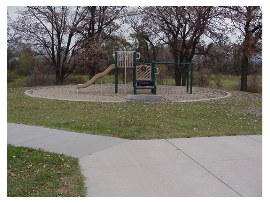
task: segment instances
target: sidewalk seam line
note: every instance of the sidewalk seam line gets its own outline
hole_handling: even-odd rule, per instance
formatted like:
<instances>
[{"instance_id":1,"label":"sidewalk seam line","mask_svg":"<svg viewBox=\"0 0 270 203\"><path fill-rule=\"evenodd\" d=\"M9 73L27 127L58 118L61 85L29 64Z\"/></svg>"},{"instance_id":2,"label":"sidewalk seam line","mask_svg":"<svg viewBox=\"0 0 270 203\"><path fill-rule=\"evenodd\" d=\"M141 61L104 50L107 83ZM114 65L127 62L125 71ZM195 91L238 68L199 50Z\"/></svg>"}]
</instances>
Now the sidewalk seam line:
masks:
<instances>
[{"instance_id":1,"label":"sidewalk seam line","mask_svg":"<svg viewBox=\"0 0 270 203\"><path fill-rule=\"evenodd\" d=\"M176 146L176 145L172 143L167 139L165 139L167 142L173 146L178 150L179 150L188 157L200 166L206 170L206 171L217 179L229 188L235 192L240 196L243 197L243 195L230 186L214 174L208 169L199 162L186 153L181 149Z\"/></svg>"},{"instance_id":2,"label":"sidewalk seam line","mask_svg":"<svg viewBox=\"0 0 270 203\"><path fill-rule=\"evenodd\" d=\"M79 159L83 158L87 156L89 156L101 151L111 148L118 145L123 144L129 141L133 141L128 139L124 139L122 140L127 140L120 143L114 144L116 145L109 146L105 148L101 149L90 154L88 154L78 158Z\"/></svg>"}]
</instances>

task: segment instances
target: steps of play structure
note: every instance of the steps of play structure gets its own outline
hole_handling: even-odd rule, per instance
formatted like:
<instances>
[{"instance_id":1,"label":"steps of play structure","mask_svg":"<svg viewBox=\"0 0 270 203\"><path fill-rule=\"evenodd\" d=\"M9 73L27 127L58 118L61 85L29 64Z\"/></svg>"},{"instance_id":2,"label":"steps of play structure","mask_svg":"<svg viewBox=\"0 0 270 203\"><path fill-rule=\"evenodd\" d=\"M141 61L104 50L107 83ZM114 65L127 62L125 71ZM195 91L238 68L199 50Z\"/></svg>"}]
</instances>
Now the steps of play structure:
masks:
<instances>
[{"instance_id":1,"label":"steps of play structure","mask_svg":"<svg viewBox=\"0 0 270 203\"><path fill-rule=\"evenodd\" d=\"M137 80L137 86L153 86L153 84L152 80Z\"/></svg>"},{"instance_id":2,"label":"steps of play structure","mask_svg":"<svg viewBox=\"0 0 270 203\"><path fill-rule=\"evenodd\" d=\"M137 89L154 89L156 87L152 86L137 86Z\"/></svg>"}]
</instances>

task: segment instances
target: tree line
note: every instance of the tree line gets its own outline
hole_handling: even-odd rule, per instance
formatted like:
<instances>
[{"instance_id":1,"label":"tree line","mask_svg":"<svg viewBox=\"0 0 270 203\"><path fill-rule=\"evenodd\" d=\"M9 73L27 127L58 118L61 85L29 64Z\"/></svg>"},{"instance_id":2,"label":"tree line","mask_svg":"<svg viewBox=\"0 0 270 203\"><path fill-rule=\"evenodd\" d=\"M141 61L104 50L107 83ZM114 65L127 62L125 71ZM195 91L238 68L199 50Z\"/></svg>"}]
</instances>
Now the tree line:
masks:
<instances>
[{"instance_id":1,"label":"tree line","mask_svg":"<svg viewBox=\"0 0 270 203\"><path fill-rule=\"evenodd\" d=\"M77 7L69 7L65 6L59 7L49 6L45 7L27 7L19 12L17 19L8 19L8 69L14 69L16 54L20 53L19 61L22 62L22 54L38 61L42 60L55 74L55 84L61 85L70 74L75 72L80 73L87 72L90 78L103 68L113 62L112 53L118 50L135 50L140 52L144 61L160 61L169 60L180 63L194 62L213 67L219 71L227 71L233 73L239 73L241 77L241 91L247 91L247 76L250 71L250 64L261 60L262 34L262 12L260 7L254 6L223 7L203 6L180 6L162 7L158 6L136 7L97 6ZM176 85L186 85L186 72L184 66L174 65L174 76ZM126 34L128 29L132 30L130 36ZM229 63L231 68L227 67Z\"/></svg>"}]
</instances>

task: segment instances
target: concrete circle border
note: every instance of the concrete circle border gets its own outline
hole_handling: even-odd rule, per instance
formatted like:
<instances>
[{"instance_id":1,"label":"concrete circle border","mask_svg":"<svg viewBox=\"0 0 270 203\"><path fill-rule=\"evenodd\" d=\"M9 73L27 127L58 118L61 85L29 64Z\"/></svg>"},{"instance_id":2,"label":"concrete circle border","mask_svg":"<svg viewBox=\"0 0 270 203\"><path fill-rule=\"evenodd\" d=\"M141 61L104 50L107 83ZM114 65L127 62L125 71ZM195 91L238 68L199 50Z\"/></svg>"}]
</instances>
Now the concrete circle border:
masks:
<instances>
[{"instance_id":1,"label":"concrete circle border","mask_svg":"<svg viewBox=\"0 0 270 203\"><path fill-rule=\"evenodd\" d=\"M33 95L31 92L32 90L39 89L44 89L49 87L52 88L59 88L62 86L44 86L46 87L33 88L25 91L24 94L27 96L37 98L48 99L53 100L70 101L74 101L79 102L77 101L88 102L95 102L108 103L112 102L113 103L123 103L128 101L99 101L93 100L75 99L65 99L49 97L41 96L37 95ZM199 99L193 100L184 100L172 101L172 103L182 103L195 102L206 101L224 99L232 96L231 93L223 90L214 89L210 88L203 88L205 89L209 89L214 90L221 91L227 94L224 96L212 98ZM69 87L73 85L67 85L64 87ZM162 103L164 102L160 102L158 103Z\"/></svg>"},{"instance_id":2,"label":"concrete circle border","mask_svg":"<svg viewBox=\"0 0 270 203\"><path fill-rule=\"evenodd\" d=\"M205 101L216 100L228 98L232 96L233 95L229 92L222 90L215 89L209 88L203 88L205 89L209 89L214 90L221 91L227 94L224 96L212 98L199 99L195 100L185 100L175 101L172 103L181 103L194 102Z\"/></svg>"}]
</instances>

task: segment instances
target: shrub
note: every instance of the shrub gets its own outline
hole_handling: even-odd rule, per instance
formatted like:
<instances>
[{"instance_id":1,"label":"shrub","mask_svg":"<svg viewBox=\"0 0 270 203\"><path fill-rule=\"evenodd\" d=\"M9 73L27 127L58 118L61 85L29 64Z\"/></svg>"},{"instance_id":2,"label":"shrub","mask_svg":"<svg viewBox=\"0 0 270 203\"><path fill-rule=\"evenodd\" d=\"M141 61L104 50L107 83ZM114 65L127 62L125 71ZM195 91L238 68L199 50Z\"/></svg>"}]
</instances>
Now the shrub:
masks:
<instances>
[{"instance_id":1,"label":"shrub","mask_svg":"<svg viewBox=\"0 0 270 203\"><path fill-rule=\"evenodd\" d=\"M241 83L240 81L237 81L237 84L232 85L232 90L236 91L240 91Z\"/></svg>"},{"instance_id":2,"label":"shrub","mask_svg":"<svg viewBox=\"0 0 270 203\"><path fill-rule=\"evenodd\" d=\"M210 85L210 77L208 73L206 72L201 72L197 73L194 73L193 78L194 78L193 83L195 85L202 87L206 87Z\"/></svg>"},{"instance_id":3,"label":"shrub","mask_svg":"<svg viewBox=\"0 0 270 203\"><path fill-rule=\"evenodd\" d=\"M35 68L27 78L26 83L27 86L39 86L50 85L54 84L52 78L50 76L46 75L40 71L36 68Z\"/></svg>"},{"instance_id":4,"label":"shrub","mask_svg":"<svg viewBox=\"0 0 270 203\"><path fill-rule=\"evenodd\" d=\"M64 84L82 84L86 82L87 82L86 78L81 75L75 75L71 76L66 79L65 78Z\"/></svg>"},{"instance_id":5,"label":"shrub","mask_svg":"<svg viewBox=\"0 0 270 203\"><path fill-rule=\"evenodd\" d=\"M166 72L168 71L168 67L167 67L164 65L159 65L158 68L159 73L158 73L156 77L157 79L157 83L161 85L165 84L164 83L164 80L166 76Z\"/></svg>"},{"instance_id":6,"label":"shrub","mask_svg":"<svg viewBox=\"0 0 270 203\"><path fill-rule=\"evenodd\" d=\"M247 91L249 92L256 93L260 93L262 92L262 88L260 84L260 81L258 79L256 74L254 75L252 75L250 79L252 80L248 83L248 87Z\"/></svg>"},{"instance_id":7,"label":"shrub","mask_svg":"<svg viewBox=\"0 0 270 203\"><path fill-rule=\"evenodd\" d=\"M257 93L261 93L262 92L262 88L258 85L254 85L256 86L253 85L252 86L248 86L247 92Z\"/></svg>"},{"instance_id":8,"label":"shrub","mask_svg":"<svg viewBox=\"0 0 270 203\"><path fill-rule=\"evenodd\" d=\"M223 83L221 79L221 75L217 74L219 75L216 75L215 79L215 83L216 87L220 88L223 87Z\"/></svg>"},{"instance_id":9,"label":"shrub","mask_svg":"<svg viewBox=\"0 0 270 203\"><path fill-rule=\"evenodd\" d=\"M8 69L7 72L7 82L10 82L15 81L13 80L18 78L18 75L14 72L16 71L12 71Z\"/></svg>"}]
</instances>

